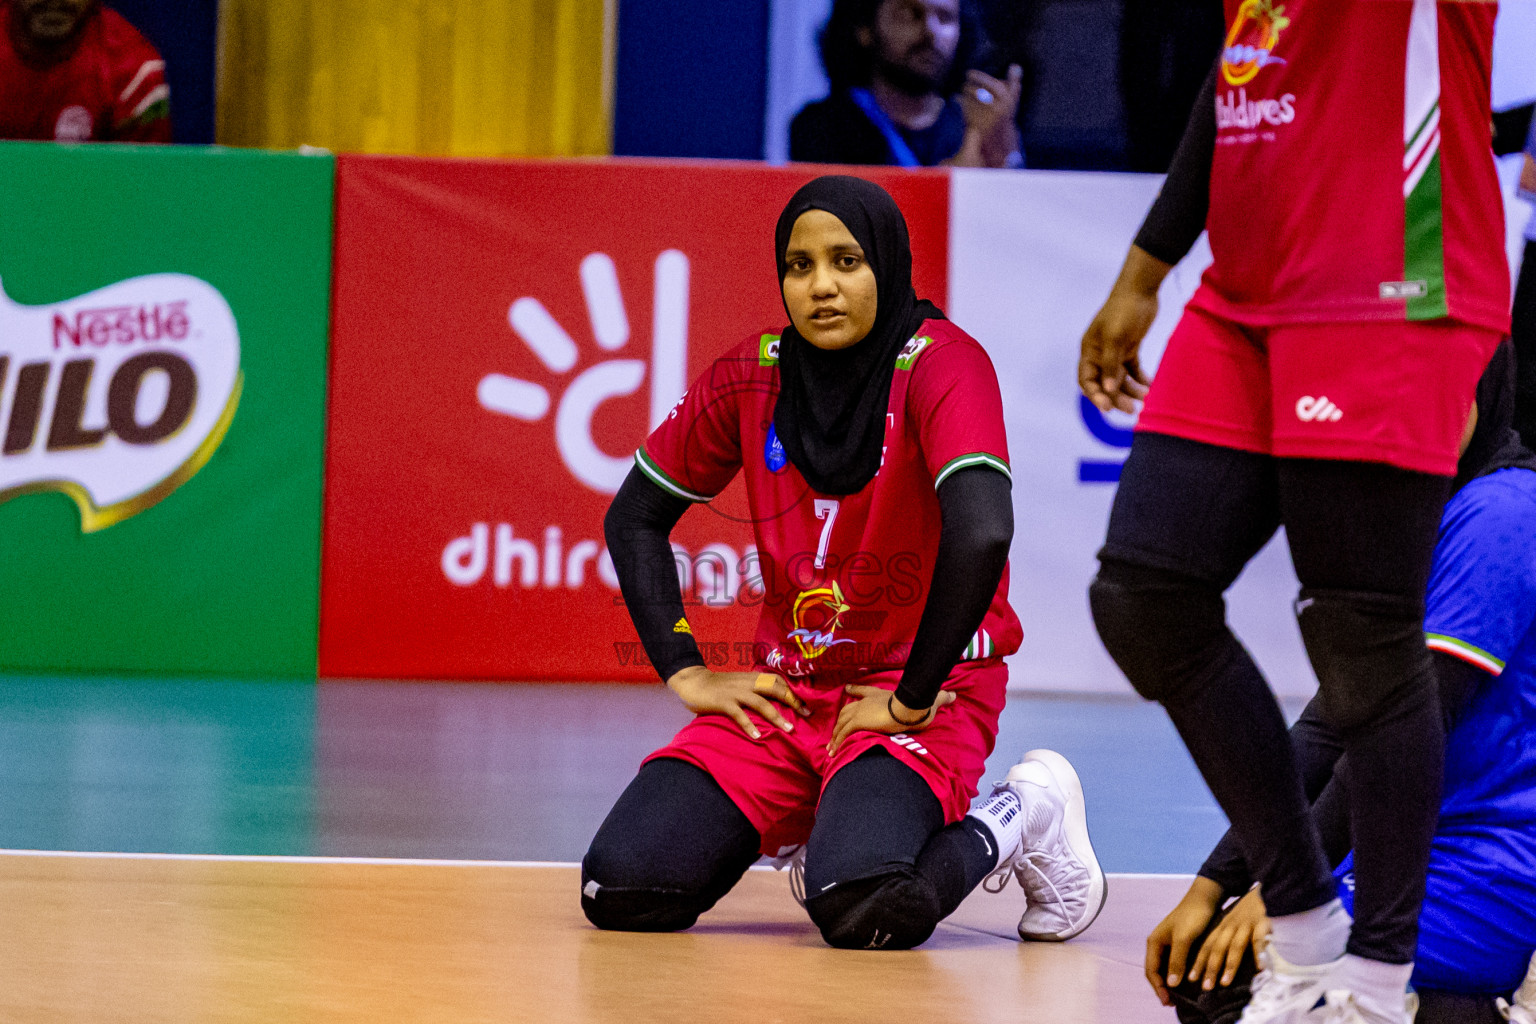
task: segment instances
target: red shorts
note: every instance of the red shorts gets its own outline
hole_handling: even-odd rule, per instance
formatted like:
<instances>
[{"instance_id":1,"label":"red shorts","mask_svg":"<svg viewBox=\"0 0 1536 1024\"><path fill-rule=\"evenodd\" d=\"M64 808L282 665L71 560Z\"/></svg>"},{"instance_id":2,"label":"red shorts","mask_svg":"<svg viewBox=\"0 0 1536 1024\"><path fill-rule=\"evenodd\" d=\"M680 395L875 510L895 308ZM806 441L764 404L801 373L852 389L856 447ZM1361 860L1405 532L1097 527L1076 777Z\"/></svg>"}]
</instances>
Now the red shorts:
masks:
<instances>
[{"instance_id":1,"label":"red shorts","mask_svg":"<svg viewBox=\"0 0 1536 1024\"><path fill-rule=\"evenodd\" d=\"M939 800L947 823L957 822L967 813L995 741L1006 694L1007 668L1001 659L959 663L943 685L958 697L940 712L931 726L910 736L855 732L830 759L826 752L840 708L851 699L842 688L849 681L895 690L900 677L899 670L809 684L791 680L790 687L813 712L808 719L786 714L796 728L788 734L748 711L763 738L753 741L731 718L716 714L699 715L681 730L671 743L646 758L670 757L689 762L711 774L762 835L761 851L769 856L808 840L823 787L835 772L870 749L879 746L919 773Z\"/></svg>"},{"instance_id":2,"label":"red shorts","mask_svg":"<svg viewBox=\"0 0 1536 1024\"><path fill-rule=\"evenodd\" d=\"M1493 330L1448 321L1305 324L1248 327L1198 308L1187 308L1170 340L1139 419L1138 429L1281 457L1341 459L1386 463L1410 470L1446 476L1455 475L1460 441L1480 377L1501 337Z\"/></svg>"}]
</instances>

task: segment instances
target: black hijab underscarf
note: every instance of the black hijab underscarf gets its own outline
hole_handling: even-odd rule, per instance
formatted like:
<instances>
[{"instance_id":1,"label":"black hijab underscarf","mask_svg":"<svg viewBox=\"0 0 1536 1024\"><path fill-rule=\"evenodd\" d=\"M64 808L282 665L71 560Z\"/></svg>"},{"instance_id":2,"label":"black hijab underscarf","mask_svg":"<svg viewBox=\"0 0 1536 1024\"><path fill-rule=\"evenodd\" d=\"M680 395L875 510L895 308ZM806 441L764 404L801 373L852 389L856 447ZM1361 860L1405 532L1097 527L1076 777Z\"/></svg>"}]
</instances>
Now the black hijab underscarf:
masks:
<instances>
[{"instance_id":1,"label":"black hijab underscarf","mask_svg":"<svg viewBox=\"0 0 1536 1024\"><path fill-rule=\"evenodd\" d=\"M889 394L897 356L925 319L945 319L941 309L916 297L911 280L911 254L907 227L899 207L883 188L864 179L831 174L815 179L796 192L778 219L775 240L780 287L786 274L785 254L795 222L810 209L823 210L840 219L863 249L877 283L877 316L867 337L846 349L825 352L806 341L791 323L782 333L779 351L780 391L774 411L774 427L789 459L816 491L828 494L852 494L863 488L879 471Z\"/></svg>"},{"instance_id":2,"label":"black hijab underscarf","mask_svg":"<svg viewBox=\"0 0 1536 1024\"><path fill-rule=\"evenodd\" d=\"M1526 448L1514 428L1516 363L1512 342L1506 337L1495 351L1477 387L1478 420L1468 447L1459 460L1453 490L1458 490L1475 479L1504 468L1516 467L1536 470L1536 455Z\"/></svg>"}]
</instances>

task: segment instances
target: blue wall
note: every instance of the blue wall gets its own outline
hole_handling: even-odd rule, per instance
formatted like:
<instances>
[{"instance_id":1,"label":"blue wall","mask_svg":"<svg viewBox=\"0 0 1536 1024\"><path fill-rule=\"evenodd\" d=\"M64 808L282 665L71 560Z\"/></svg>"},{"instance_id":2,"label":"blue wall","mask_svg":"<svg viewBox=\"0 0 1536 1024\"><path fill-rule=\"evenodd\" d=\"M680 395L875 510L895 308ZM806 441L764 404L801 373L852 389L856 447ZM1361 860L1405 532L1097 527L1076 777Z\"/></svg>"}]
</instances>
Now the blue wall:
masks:
<instances>
[{"instance_id":1,"label":"blue wall","mask_svg":"<svg viewBox=\"0 0 1536 1024\"><path fill-rule=\"evenodd\" d=\"M621 0L619 7L617 73L614 124L615 155L762 159L767 82L768 0Z\"/></svg>"},{"instance_id":2,"label":"blue wall","mask_svg":"<svg viewBox=\"0 0 1536 1024\"><path fill-rule=\"evenodd\" d=\"M107 5L122 15L154 44L167 63L166 74L171 91L171 111L174 139L177 143L212 143L214 136L215 98L215 65L218 0L107 0Z\"/></svg>"}]
</instances>

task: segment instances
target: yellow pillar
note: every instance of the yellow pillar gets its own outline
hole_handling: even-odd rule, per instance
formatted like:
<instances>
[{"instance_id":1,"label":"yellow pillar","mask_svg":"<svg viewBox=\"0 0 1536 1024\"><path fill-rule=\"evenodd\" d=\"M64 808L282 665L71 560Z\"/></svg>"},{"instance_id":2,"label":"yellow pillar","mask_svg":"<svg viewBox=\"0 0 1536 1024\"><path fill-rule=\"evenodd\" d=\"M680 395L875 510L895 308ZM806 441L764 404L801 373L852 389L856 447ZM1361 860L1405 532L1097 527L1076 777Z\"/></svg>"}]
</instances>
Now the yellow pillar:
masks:
<instances>
[{"instance_id":1,"label":"yellow pillar","mask_svg":"<svg viewBox=\"0 0 1536 1024\"><path fill-rule=\"evenodd\" d=\"M226 145L284 148L309 145L347 152L465 155L582 156L610 153L616 0L222 0L217 138Z\"/></svg>"}]
</instances>

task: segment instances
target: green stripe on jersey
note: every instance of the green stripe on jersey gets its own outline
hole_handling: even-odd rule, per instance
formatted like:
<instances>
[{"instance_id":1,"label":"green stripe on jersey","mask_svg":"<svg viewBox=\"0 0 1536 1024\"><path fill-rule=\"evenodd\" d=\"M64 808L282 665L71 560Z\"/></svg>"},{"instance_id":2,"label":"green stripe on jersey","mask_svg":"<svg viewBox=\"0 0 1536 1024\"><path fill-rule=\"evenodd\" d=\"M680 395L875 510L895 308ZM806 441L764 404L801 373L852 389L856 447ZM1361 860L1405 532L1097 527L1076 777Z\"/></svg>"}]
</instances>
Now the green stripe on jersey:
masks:
<instances>
[{"instance_id":1,"label":"green stripe on jersey","mask_svg":"<svg viewBox=\"0 0 1536 1024\"><path fill-rule=\"evenodd\" d=\"M1444 233L1442 198L1442 166L1440 158L1441 84L1439 49L1439 15L1436 0L1413 0L1404 64L1403 191L1405 202L1404 242L1405 261L1401 282L1383 282L1382 298L1406 298L1406 318L1415 321L1442 318L1448 314L1445 280Z\"/></svg>"},{"instance_id":2,"label":"green stripe on jersey","mask_svg":"<svg viewBox=\"0 0 1536 1024\"><path fill-rule=\"evenodd\" d=\"M1501 674L1505 667L1505 662L1486 651L1459 639L1442 634L1426 632L1426 646L1465 660L1496 675Z\"/></svg>"},{"instance_id":3,"label":"green stripe on jersey","mask_svg":"<svg viewBox=\"0 0 1536 1024\"><path fill-rule=\"evenodd\" d=\"M973 636L961 656L960 661L982 660L992 657L995 650L995 647L990 636L985 629L979 629Z\"/></svg>"},{"instance_id":4,"label":"green stripe on jersey","mask_svg":"<svg viewBox=\"0 0 1536 1024\"><path fill-rule=\"evenodd\" d=\"M1442 318L1448 315L1445 279L1441 165L1440 153L1436 150L1420 179L1405 199L1405 282L1423 282L1425 286L1418 294L1410 295L1405 302L1408 320L1426 320Z\"/></svg>"},{"instance_id":5,"label":"green stripe on jersey","mask_svg":"<svg viewBox=\"0 0 1536 1024\"><path fill-rule=\"evenodd\" d=\"M712 500L712 496L703 495L690 491L673 481L648 455L642 448L636 451L636 465L647 477L664 490L678 497L695 502L708 502Z\"/></svg>"},{"instance_id":6,"label":"green stripe on jersey","mask_svg":"<svg viewBox=\"0 0 1536 1024\"><path fill-rule=\"evenodd\" d=\"M1422 117L1415 128L1408 134L1405 140L1405 149L1410 152L1422 136L1427 128L1435 118L1439 108L1437 101Z\"/></svg>"},{"instance_id":7,"label":"green stripe on jersey","mask_svg":"<svg viewBox=\"0 0 1536 1024\"><path fill-rule=\"evenodd\" d=\"M1011 472L1007 463L994 455L983 453L971 453L956 457L945 464L935 476L935 490L939 487L948 476L961 469L979 466L991 468L1001 473L1011 481Z\"/></svg>"},{"instance_id":8,"label":"green stripe on jersey","mask_svg":"<svg viewBox=\"0 0 1536 1024\"><path fill-rule=\"evenodd\" d=\"M168 99L162 99L152 104L139 114L115 125L115 131L126 131L151 124L169 117L169 104Z\"/></svg>"}]
</instances>

